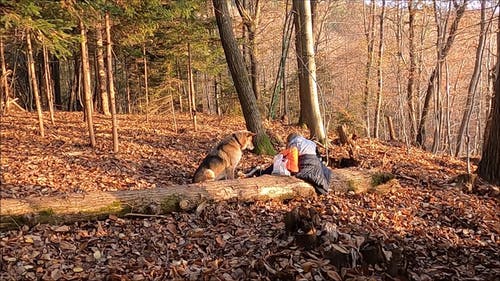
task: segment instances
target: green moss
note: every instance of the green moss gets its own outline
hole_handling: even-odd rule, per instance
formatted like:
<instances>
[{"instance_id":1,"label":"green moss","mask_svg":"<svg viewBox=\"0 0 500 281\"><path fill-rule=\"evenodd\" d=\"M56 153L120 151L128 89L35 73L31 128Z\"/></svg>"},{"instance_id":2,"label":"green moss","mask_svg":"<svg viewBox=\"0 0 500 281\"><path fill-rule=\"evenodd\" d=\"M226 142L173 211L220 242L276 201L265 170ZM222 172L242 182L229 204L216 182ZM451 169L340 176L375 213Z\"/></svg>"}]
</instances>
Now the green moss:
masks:
<instances>
[{"instance_id":1,"label":"green moss","mask_svg":"<svg viewBox=\"0 0 500 281\"><path fill-rule=\"evenodd\" d=\"M132 211L131 207L127 205L123 205L120 201L115 201L105 207L103 207L93 212L88 212L87 215L99 215L103 214L107 215L110 214L123 215Z\"/></svg>"},{"instance_id":2,"label":"green moss","mask_svg":"<svg viewBox=\"0 0 500 281\"><path fill-rule=\"evenodd\" d=\"M179 204L180 198L179 196L174 194L165 198L161 201L161 210L163 214L168 213L174 211L178 211L179 209Z\"/></svg>"},{"instance_id":3,"label":"green moss","mask_svg":"<svg viewBox=\"0 0 500 281\"><path fill-rule=\"evenodd\" d=\"M255 137L254 143L255 147L254 152L255 153L259 155L274 155L277 153L272 144L268 135L266 134L260 134Z\"/></svg>"},{"instance_id":4,"label":"green moss","mask_svg":"<svg viewBox=\"0 0 500 281\"><path fill-rule=\"evenodd\" d=\"M355 182L352 180L348 180L347 183L347 190L350 191L351 191L355 192L356 190Z\"/></svg>"},{"instance_id":5,"label":"green moss","mask_svg":"<svg viewBox=\"0 0 500 281\"><path fill-rule=\"evenodd\" d=\"M386 183L391 180L394 179L394 175L390 173L386 172L378 172L374 174L373 173L371 183L373 187Z\"/></svg>"}]
</instances>

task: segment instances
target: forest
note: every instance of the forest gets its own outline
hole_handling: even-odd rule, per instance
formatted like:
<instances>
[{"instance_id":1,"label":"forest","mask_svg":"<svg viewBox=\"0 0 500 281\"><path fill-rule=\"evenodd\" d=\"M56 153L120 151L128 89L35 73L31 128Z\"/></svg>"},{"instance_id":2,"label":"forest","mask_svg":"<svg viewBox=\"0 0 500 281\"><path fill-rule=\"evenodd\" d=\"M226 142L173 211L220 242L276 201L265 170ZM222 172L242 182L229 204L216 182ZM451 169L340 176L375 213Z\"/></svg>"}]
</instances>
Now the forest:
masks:
<instances>
[{"instance_id":1,"label":"forest","mask_svg":"<svg viewBox=\"0 0 500 281\"><path fill-rule=\"evenodd\" d=\"M500 4L494 0L151 0L41 1L23 0L0 0L0 219L0 280L499 280L500 276L500 145ZM273 164L274 156L285 148L289 133L297 133L315 142L319 159L333 173L328 193L320 194L311 183L294 176L252 175L257 169ZM236 169L236 178L193 183L193 175L205 156L224 138L242 130L252 131L254 150L244 151Z\"/></svg>"}]
</instances>

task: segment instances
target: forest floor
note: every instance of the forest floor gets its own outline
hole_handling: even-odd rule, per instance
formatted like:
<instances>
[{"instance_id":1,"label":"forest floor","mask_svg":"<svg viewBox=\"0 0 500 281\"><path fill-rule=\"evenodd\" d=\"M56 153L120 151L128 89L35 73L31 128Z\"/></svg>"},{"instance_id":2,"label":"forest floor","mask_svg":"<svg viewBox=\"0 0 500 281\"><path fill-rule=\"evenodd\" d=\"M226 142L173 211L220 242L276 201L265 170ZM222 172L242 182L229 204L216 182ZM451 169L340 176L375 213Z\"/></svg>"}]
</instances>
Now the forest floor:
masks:
<instances>
[{"instance_id":1,"label":"forest floor","mask_svg":"<svg viewBox=\"0 0 500 281\"><path fill-rule=\"evenodd\" d=\"M497 187L479 181L469 190L456 181L456 177L466 171L466 162L448 156L431 154L396 142L389 143L376 140L358 139L359 169L376 169L393 173L401 186L386 193L371 192L360 194L332 191L326 195L280 202L276 201L249 203L235 201L210 204L200 212L180 212L162 216L122 218L111 216L105 220L78 222L67 225L41 225L0 232L1 261L0 280L309 280L500 280L500 247L499 192ZM119 116L120 154L112 155L110 118L99 115L95 117L97 148L89 148L87 130L81 113L56 113L55 126L46 121L46 138L38 137L36 115L29 113L18 113L0 118L1 198L22 198L102 191L145 189L190 183L192 174L205 154L219 139L235 130L246 129L242 118L198 115L198 131L194 131L188 115L170 116L151 116L148 124L143 116ZM304 248L285 233L284 215L296 206L305 206L317 210L322 224L328 224L335 229L336 243L325 246ZM248 171L252 166L272 163L272 156L259 156L246 151L238 169ZM264 125L278 139L284 140L289 132L305 132L300 128L269 122ZM386 260L367 263L369 257L359 258L360 245L367 245L366 241L374 241L372 252L382 251ZM343 148L335 146L328 156L337 159L347 154ZM278 141L276 149L282 149Z\"/></svg>"}]
</instances>

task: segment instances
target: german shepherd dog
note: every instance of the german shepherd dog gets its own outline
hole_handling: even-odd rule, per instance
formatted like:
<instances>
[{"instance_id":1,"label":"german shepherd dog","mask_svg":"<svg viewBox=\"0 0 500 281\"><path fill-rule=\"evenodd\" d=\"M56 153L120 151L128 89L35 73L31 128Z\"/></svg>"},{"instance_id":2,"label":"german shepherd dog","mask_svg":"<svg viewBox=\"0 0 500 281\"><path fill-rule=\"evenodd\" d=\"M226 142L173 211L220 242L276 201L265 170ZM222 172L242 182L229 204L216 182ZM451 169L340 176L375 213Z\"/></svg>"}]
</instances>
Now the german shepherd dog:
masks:
<instances>
[{"instance_id":1,"label":"german shepherd dog","mask_svg":"<svg viewBox=\"0 0 500 281\"><path fill-rule=\"evenodd\" d=\"M253 141L254 133L243 130L242 131L238 131L226 137L218 143L216 147L213 148L203 160L196 171L193 177L193 183L211 180L230 179L234 179L235 169L240 160L245 149L252 150L254 149Z\"/></svg>"}]
</instances>

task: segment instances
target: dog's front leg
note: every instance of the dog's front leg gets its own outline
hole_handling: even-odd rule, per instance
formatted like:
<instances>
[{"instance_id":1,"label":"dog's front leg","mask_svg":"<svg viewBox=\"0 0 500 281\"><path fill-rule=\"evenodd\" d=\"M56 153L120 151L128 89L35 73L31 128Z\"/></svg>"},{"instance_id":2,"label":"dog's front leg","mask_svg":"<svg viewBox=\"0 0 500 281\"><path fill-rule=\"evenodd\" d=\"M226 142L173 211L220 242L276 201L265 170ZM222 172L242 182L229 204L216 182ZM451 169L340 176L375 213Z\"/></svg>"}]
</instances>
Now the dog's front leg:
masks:
<instances>
[{"instance_id":1,"label":"dog's front leg","mask_svg":"<svg viewBox=\"0 0 500 281\"><path fill-rule=\"evenodd\" d=\"M234 178L235 167L231 166L225 169L227 170L225 171L226 175L226 179L234 179L235 177Z\"/></svg>"}]
</instances>

